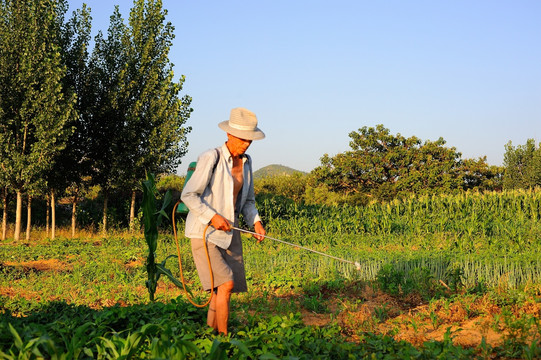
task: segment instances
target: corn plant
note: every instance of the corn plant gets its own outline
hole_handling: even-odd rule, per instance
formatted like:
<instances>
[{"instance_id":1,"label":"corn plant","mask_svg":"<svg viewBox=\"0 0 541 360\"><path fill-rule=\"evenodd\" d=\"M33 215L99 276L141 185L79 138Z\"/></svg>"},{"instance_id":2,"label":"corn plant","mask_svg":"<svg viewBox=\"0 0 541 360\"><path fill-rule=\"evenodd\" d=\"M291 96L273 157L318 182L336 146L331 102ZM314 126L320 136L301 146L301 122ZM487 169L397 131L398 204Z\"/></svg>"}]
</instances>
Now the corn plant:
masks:
<instances>
[{"instance_id":1,"label":"corn plant","mask_svg":"<svg viewBox=\"0 0 541 360\"><path fill-rule=\"evenodd\" d=\"M166 261L171 257L177 257L173 255L168 256L162 263L155 263L158 237L158 229L164 218L169 219L165 210L171 203L172 199L171 192L167 191L164 197L161 207L157 211L156 202L156 196L157 192L154 175L149 173L146 180L142 182L143 192L142 210L143 214L144 234L149 250L146 263L146 267L148 275L148 279L146 282L146 286L149 292L150 301L154 301L154 296L159 278L162 274L166 276L178 287L182 289L182 284L173 276L170 270L165 267Z\"/></svg>"}]
</instances>

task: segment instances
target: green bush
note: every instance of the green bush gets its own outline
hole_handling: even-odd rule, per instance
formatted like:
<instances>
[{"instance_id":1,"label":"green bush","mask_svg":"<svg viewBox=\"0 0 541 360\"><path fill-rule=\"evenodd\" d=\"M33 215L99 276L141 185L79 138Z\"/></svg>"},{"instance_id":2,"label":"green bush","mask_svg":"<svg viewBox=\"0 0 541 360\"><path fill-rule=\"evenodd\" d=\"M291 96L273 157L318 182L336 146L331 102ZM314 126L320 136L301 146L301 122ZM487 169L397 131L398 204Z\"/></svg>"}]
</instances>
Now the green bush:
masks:
<instances>
[{"instance_id":1,"label":"green bush","mask_svg":"<svg viewBox=\"0 0 541 360\"><path fill-rule=\"evenodd\" d=\"M285 175L269 176L254 180L254 190L256 194L266 195L281 196L286 197L295 201L301 201L304 197L307 180L307 175L297 172L290 175Z\"/></svg>"}]
</instances>

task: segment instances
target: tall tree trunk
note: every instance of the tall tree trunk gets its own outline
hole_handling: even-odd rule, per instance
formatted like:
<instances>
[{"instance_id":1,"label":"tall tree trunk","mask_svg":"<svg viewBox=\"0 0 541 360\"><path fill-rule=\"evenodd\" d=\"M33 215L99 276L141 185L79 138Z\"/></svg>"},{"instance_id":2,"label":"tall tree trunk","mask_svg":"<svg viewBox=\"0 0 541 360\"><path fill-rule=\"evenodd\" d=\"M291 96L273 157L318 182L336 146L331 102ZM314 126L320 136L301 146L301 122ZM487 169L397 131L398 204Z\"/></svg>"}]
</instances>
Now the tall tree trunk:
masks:
<instances>
[{"instance_id":1,"label":"tall tree trunk","mask_svg":"<svg viewBox=\"0 0 541 360\"><path fill-rule=\"evenodd\" d=\"M2 230L2 241L6 240L7 236L7 187L5 187L3 193L2 199L3 207L3 211Z\"/></svg>"},{"instance_id":2,"label":"tall tree trunk","mask_svg":"<svg viewBox=\"0 0 541 360\"><path fill-rule=\"evenodd\" d=\"M19 241L20 237L21 227L21 222L22 202L22 194L20 190L17 190L16 194L17 198L16 203L16 217L14 233L14 239L15 241Z\"/></svg>"},{"instance_id":3,"label":"tall tree trunk","mask_svg":"<svg viewBox=\"0 0 541 360\"><path fill-rule=\"evenodd\" d=\"M103 220L102 224L103 226L102 231L102 235L105 236L106 236L107 232L107 218L108 200L108 194L105 190L104 194L103 213Z\"/></svg>"},{"instance_id":4,"label":"tall tree trunk","mask_svg":"<svg viewBox=\"0 0 541 360\"><path fill-rule=\"evenodd\" d=\"M32 199L31 195L28 195L27 210L27 217L26 236L26 240L28 241L30 240L31 224L31 207Z\"/></svg>"},{"instance_id":5,"label":"tall tree trunk","mask_svg":"<svg viewBox=\"0 0 541 360\"><path fill-rule=\"evenodd\" d=\"M47 194L46 199L46 234L47 238L49 236L50 224L50 194Z\"/></svg>"},{"instance_id":6,"label":"tall tree trunk","mask_svg":"<svg viewBox=\"0 0 541 360\"><path fill-rule=\"evenodd\" d=\"M133 232L134 230L135 209L136 191L136 190L132 190L131 204L130 207L130 217L129 224L130 232Z\"/></svg>"},{"instance_id":7,"label":"tall tree trunk","mask_svg":"<svg viewBox=\"0 0 541 360\"><path fill-rule=\"evenodd\" d=\"M73 238L75 237L76 225L76 218L77 200L77 195L75 195L73 199L72 207L71 226L71 237Z\"/></svg>"},{"instance_id":8,"label":"tall tree trunk","mask_svg":"<svg viewBox=\"0 0 541 360\"><path fill-rule=\"evenodd\" d=\"M54 240L55 238L55 225L56 221L55 196L55 192L53 188L51 191L51 199L50 203L51 207L51 239Z\"/></svg>"}]
</instances>

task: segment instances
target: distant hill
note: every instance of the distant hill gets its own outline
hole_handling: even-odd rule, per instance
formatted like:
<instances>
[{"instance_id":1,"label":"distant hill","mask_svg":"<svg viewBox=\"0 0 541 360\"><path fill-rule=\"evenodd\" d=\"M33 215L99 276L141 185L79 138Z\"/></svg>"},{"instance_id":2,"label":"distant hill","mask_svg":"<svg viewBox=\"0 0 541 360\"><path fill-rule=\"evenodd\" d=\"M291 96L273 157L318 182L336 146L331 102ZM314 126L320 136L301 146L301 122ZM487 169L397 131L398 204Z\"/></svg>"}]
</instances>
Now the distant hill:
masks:
<instances>
[{"instance_id":1,"label":"distant hill","mask_svg":"<svg viewBox=\"0 0 541 360\"><path fill-rule=\"evenodd\" d=\"M286 166L274 164L273 165L269 165L262 168L254 172L254 178L256 179L260 178L276 176L285 175L290 175L297 172L304 174L304 172L290 168Z\"/></svg>"}]
</instances>

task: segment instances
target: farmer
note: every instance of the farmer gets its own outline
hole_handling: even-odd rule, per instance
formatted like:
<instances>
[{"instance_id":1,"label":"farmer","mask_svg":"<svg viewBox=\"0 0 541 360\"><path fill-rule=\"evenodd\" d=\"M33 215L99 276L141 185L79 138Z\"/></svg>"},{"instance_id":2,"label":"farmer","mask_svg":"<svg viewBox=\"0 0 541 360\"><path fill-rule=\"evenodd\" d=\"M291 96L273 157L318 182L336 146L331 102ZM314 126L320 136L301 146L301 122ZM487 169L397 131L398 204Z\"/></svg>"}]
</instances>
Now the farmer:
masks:
<instances>
[{"instance_id":1,"label":"farmer","mask_svg":"<svg viewBox=\"0 0 541 360\"><path fill-rule=\"evenodd\" d=\"M214 279L214 291L216 295L212 297L208 311L207 324L220 333L227 334L230 298L232 293L247 291L241 237L238 230L232 230L231 225L238 227L239 214L243 215L244 222L249 226L253 225L257 240L262 241L266 233L255 205L254 189L251 158L245 153L253 140L261 140L266 136L257 126L258 122L254 113L244 108L236 108L231 110L229 121L222 122L217 125L227 133L227 141L219 148L206 151L199 156L196 168L182 192L181 199L190 210L186 219L185 236L191 239L192 251L199 277L203 287L206 291L211 291L211 280L208 263L204 247L203 234L207 225L211 225L206 232L207 245Z\"/></svg>"}]
</instances>

